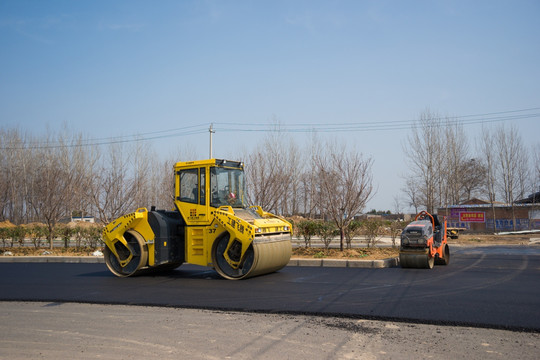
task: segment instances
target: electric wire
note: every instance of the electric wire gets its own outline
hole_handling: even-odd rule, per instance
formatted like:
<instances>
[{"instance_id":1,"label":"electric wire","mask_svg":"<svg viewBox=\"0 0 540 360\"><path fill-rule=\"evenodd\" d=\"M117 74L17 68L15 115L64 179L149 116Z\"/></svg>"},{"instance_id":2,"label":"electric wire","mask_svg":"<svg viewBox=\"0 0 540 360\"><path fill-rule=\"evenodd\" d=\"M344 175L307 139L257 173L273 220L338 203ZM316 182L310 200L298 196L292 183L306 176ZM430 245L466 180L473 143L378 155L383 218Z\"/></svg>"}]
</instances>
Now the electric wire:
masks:
<instances>
[{"instance_id":1,"label":"electric wire","mask_svg":"<svg viewBox=\"0 0 540 360\"><path fill-rule=\"evenodd\" d=\"M391 131L417 129L425 126L440 127L465 126L477 124L487 124L536 118L540 117L540 107L458 116L440 116L430 117L423 122L422 119L404 120L378 121L334 123L278 123L272 124L266 123L262 124L254 123L228 122L212 122L213 130L219 132L264 132L303 133L326 132L324 133L358 132ZM81 139L68 143L57 141L32 142L21 146L0 146L0 150L41 149L46 149L110 145L142 141L149 141L174 137L180 137L203 134L208 132L210 123L206 123L175 128L142 133L96 138Z\"/></svg>"}]
</instances>

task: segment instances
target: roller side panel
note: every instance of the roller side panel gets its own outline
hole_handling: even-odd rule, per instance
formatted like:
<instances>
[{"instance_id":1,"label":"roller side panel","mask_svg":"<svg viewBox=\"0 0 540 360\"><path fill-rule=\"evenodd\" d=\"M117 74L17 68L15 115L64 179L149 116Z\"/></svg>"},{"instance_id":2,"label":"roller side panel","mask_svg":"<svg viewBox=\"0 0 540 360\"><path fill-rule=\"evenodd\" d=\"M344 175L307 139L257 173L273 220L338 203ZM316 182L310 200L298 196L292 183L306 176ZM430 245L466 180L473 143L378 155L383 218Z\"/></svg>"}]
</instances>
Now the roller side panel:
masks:
<instances>
[{"instance_id":1,"label":"roller side panel","mask_svg":"<svg viewBox=\"0 0 540 360\"><path fill-rule=\"evenodd\" d=\"M172 211L158 210L149 212L148 217L148 221L155 235L154 244L155 261L154 266L157 266L171 263L181 265L185 260L185 223L181 215L178 211Z\"/></svg>"}]
</instances>

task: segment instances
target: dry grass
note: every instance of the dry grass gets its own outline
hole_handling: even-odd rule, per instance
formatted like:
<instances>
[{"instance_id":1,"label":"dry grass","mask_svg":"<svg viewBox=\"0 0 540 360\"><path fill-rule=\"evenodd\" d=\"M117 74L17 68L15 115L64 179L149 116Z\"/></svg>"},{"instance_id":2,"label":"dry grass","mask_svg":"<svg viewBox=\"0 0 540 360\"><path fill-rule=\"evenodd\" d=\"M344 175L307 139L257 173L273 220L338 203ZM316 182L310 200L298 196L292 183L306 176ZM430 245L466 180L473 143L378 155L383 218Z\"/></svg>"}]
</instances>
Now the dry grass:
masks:
<instances>
[{"instance_id":1,"label":"dry grass","mask_svg":"<svg viewBox=\"0 0 540 360\"><path fill-rule=\"evenodd\" d=\"M347 249L342 252L337 249L332 249L326 250L319 248L307 248L301 247L293 249L292 257L297 258L321 258L344 259L356 259L373 260L390 258L398 256L399 248L361 248ZM481 235L483 234L465 235L461 234L458 239L449 239L449 244L464 245L528 245L530 237L540 237L540 235ZM7 251L11 252L15 256L90 256L95 250L99 250L103 251L103 248L93 249L88 247L80 248L55 248L51 250L46 247L42 247L37 249L33 247L8 247L4 248L0 248L0 255Z\"/></svg>"},{"instance_id":2,"label":"dry grass","mask_svg":"<svg viewBox=\"0 0 540 360\"><path fill-rule=\"evenodd\" d=\"M5 252L10 252L14 255L11 256L91 256L94 251L99 250L104 250L101 248L95 249L87 247L79 248L72 248L74 247L66 248L56 248L52 249L41 247L43 248L25 247L15 247L11 248L8 247L4 248L0 248L0 256Z\"/></svg>"},{"instance_id":3,"label":"dry grass","mask_svg":"<svg viewBox=\"0 0 540 360\"><path fill-rule=\"evenodd\" d=\"M512 235L504 235L482 234L461 234L458 239L448 239L449 244L476 245L527 245L532 237L540 237L540 234Z\"/></svg>"},{"instance_id":4,"label":"dry grass","mask_svg":"<svg viewBox=\"0 0 540 360\"><path fill-rule=\"evenodd\" d=\"M321 258L344 259L376 260L390 258L398 256L399 248L361 248L347 249L342 252L338 249L328 249L328 250L317 248L302 248L293 249L293 253L292 257L297 258Z\"/></svg>"}]
</instances>

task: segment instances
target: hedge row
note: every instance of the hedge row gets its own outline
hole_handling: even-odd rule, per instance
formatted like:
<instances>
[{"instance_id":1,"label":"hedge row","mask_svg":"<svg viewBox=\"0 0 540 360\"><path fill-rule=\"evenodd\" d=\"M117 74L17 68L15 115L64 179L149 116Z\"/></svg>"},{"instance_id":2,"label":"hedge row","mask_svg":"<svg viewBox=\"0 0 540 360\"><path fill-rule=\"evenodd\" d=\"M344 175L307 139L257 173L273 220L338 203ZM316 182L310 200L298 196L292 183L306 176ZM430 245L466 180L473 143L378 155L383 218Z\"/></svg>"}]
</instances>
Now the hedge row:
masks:
<instances>
[{"instance_id":1,"label":"hedge row","mask_svg":"<svg viewBox=\"0 0 540 360\"><path fill-rule=\"evenodd\" d=\"M14 225L8 222L0 223L0 239L4 248L9 247L13 247L14 245L23 246L30 241L35 248L39 248L48 243L50 240L55 241L61 240L66 248L74 245L79 248L84 247L89 247L94 249L100 246L103 227L99 225L85 223L79 224L75 223L63 224L58 224L51 235L49 229L45 224L35 223L20 225Z\"/></svg>"}]
</instances>

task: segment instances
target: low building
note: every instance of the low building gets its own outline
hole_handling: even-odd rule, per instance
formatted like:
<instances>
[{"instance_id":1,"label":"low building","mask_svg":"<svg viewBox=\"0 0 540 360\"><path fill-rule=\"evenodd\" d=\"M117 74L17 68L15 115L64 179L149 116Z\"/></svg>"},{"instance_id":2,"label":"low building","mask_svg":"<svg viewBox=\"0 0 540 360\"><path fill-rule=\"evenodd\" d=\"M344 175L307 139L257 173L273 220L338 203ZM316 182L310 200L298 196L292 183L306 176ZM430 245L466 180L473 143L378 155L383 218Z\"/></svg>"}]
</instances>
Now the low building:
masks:
<instances>
[{"instance_id":1,"label":"low building","mask_svg":"<svg viewBox=\"0 0 540 360\"><path fill-rule=\"evenodd\" d=\"M72 222L78 222L95 223L95 218L92 216L73 216L71 217L66 217L59 220L60 223L67 223L65 224Z\"/></svg>"},{"instance_id":2,"label":"low building","mask_svg":"<svg viewBox=\"0 0 540 360\"><path fill-rule=\"evenodd\" d=\"M472 199L460 205L453 205L438 209L438 214L447 217L448 226L462 228L471 232L498 232L511 231L534 230L540 230L540 203L531 201L527 202L529 198L533 200L537 199L540 194L536 193L525 199L516 201L513 208L511 205L497 202L492 203L479 199Z\"/></svg>"}]
</instances>

